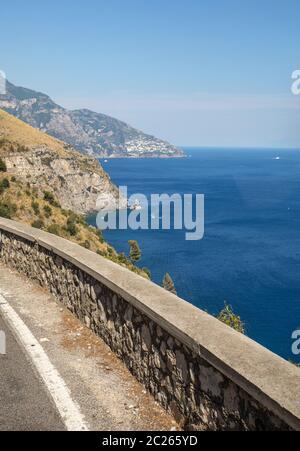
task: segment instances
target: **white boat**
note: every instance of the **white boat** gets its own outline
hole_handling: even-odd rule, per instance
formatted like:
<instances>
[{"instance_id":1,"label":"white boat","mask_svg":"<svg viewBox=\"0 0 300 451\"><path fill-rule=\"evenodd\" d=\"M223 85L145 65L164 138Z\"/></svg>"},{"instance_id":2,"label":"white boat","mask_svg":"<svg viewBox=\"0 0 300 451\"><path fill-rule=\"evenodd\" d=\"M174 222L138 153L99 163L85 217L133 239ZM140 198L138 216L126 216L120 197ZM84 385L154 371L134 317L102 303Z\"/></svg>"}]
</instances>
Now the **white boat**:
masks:
<instances>
[{"instance_id":1,"label":"white boat","mask_svg":"<svg viewBox=\"0 0 300 451\"><path fill-rule=\"evenodd\" d=\"M141 206L139 201L137 200L135 200L134 204L129 207L131 211L132 210L142 210L142 206Z\"/></svg>"}]
</instances>

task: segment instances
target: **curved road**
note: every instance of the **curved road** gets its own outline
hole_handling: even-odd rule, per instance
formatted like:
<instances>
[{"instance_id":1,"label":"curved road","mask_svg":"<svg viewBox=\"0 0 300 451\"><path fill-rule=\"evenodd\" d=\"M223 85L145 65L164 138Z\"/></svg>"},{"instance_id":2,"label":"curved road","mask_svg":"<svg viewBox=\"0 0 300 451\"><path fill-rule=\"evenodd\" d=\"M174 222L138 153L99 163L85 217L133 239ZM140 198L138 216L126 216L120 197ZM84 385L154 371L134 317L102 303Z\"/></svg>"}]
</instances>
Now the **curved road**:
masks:
<instances>
[{"instance_id":1,"label":"curved road","mask_svg":"<svg viewBox=\"0 0 300 451\"><path fill-rule=\"evenodd\" d=\"M74 430L109 431L162 431L181 430L173 418L167 414L144 389L106 345L45 290L0 263L0 329L6 333L7 345L6 355L0 355L0 431Z\"/></svg>"},{"instance_id":2,"label":"curved road","mask_svg":"<svg viewBox=\"0 0 300 451\"><path fill-rule=\"evenodd\" d=\"M48 396L47 392L42 383L36 375L21 346L20 346L0 315L0 331L4 331L6 335L6 355L0 355L0 431L57 431L66 430L59 414Z\"/></svg>"}]
</instances>

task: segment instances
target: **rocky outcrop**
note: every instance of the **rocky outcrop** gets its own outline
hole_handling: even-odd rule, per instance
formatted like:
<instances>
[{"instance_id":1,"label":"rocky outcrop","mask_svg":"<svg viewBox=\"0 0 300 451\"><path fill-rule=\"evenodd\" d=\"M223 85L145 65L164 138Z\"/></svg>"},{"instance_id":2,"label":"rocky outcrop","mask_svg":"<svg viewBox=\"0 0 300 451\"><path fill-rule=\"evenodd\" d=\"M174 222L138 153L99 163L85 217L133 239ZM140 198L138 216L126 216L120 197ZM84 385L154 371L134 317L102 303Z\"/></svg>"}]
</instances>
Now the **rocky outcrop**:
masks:
<instances>
[{"instance_id":1,"label":"rocky outcrop","mask_svg":"<svg viewBox=\"0 0 300 451\"><path fill-rule=\"evenodd\" d=\"M183 152L167 142L146 134L117 119L85 109L81 110L70 111L56 104L51 98L44 94L24 88L17 87L7 81L7 94L0 96L0 107L6 111L34 127L39 129L71 145L80 152L99 157L180 157L185 156Z\"/></svg>"},{"instance_id":2,"label":"rocky outcrop","mask_svg":"<svg viewBox=\"0 0 300 451\"><path fill-rule=\"evenodd\" d=\"M9 155L4 158L7 168L7 172L16 176L37 189L38 195L42 197L44 192L48 191L52 192L59 203L64 208L81 214L102 209L107 209L126 208L127 204L126 199L120 197L120 206L118 202L119 193L117 189L112 183L107 175L93 159L79 160L73 157L65 158L59 157L54 153L47 149L42 149ZM98 203L101 198L101 204Z\"/></svg>"},{"instance_id":3,"label":"rocky outcrop","mask_svg":"<svg viewBox=\"0 0 300 451\"><path fill-rule=\"evenodd\" d=\"M75 151L69 146L33 128L1 110L0 111L0 156L5 161L8 173L15 176L24 183L24 188L28 184L36 189L38 195L43 196L45 191L50 191L63 208L82 214L101 209L127 208L127 200L119 194L119 190L112 182L98 161L91 157L85 156Z\"/></svg>"}]
</instances>

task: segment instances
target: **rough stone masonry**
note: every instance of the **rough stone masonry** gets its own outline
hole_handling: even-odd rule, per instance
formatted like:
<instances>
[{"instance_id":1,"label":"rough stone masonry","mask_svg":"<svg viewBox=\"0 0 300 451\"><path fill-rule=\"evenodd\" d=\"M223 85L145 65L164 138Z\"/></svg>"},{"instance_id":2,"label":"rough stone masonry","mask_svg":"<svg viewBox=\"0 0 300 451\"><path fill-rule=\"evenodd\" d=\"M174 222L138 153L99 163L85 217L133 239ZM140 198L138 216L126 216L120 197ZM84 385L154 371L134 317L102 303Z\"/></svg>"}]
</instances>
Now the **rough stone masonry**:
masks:
<instances>
[{"instance_id":1,"label":"rough stone masonry","mask_svg":"<svg viewBox=\"0 0 300 451\"><path fill-rule=\"evenodd\" d=\"M96 334L101 337L125 364L133 374L166 410L170 411L182 424L183 428L191 430L288 430L292 427L209 363L201 356L201 352L193 350L177 339L115 292L70 262L40 244L4 230L0 228L0 258L3 263L25 275L47 289L65 306ZM104 261L99 259L99 265ZM72 244L76 250L78 246Z\"/></svg>"}]
</instances>

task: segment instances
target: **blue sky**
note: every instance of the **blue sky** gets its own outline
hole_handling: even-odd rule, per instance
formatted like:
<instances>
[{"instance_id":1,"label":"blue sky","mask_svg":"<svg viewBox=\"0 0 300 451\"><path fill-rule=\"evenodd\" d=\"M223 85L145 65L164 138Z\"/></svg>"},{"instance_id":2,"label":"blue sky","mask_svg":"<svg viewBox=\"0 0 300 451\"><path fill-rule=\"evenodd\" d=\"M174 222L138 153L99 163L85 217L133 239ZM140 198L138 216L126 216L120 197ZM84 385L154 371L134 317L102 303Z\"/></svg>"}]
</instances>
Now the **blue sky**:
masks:
<instances>
[{"instance_id":1,"label":"blue sky","mask_svg":"<svg viewBox=\"0 0 300 451\"><path fill-rule=\"evenodd\" d=\"M291 73L300 67L300 0L119 0L52 1L48 2L11 0L0 7L1 22L0 37L0 67L13 83L46 92L63 106L74 108L85 107L117 117L135 126L179 145L257 147L300 147L300 97L291 96Z\"/></svg>"}]
</instances>

